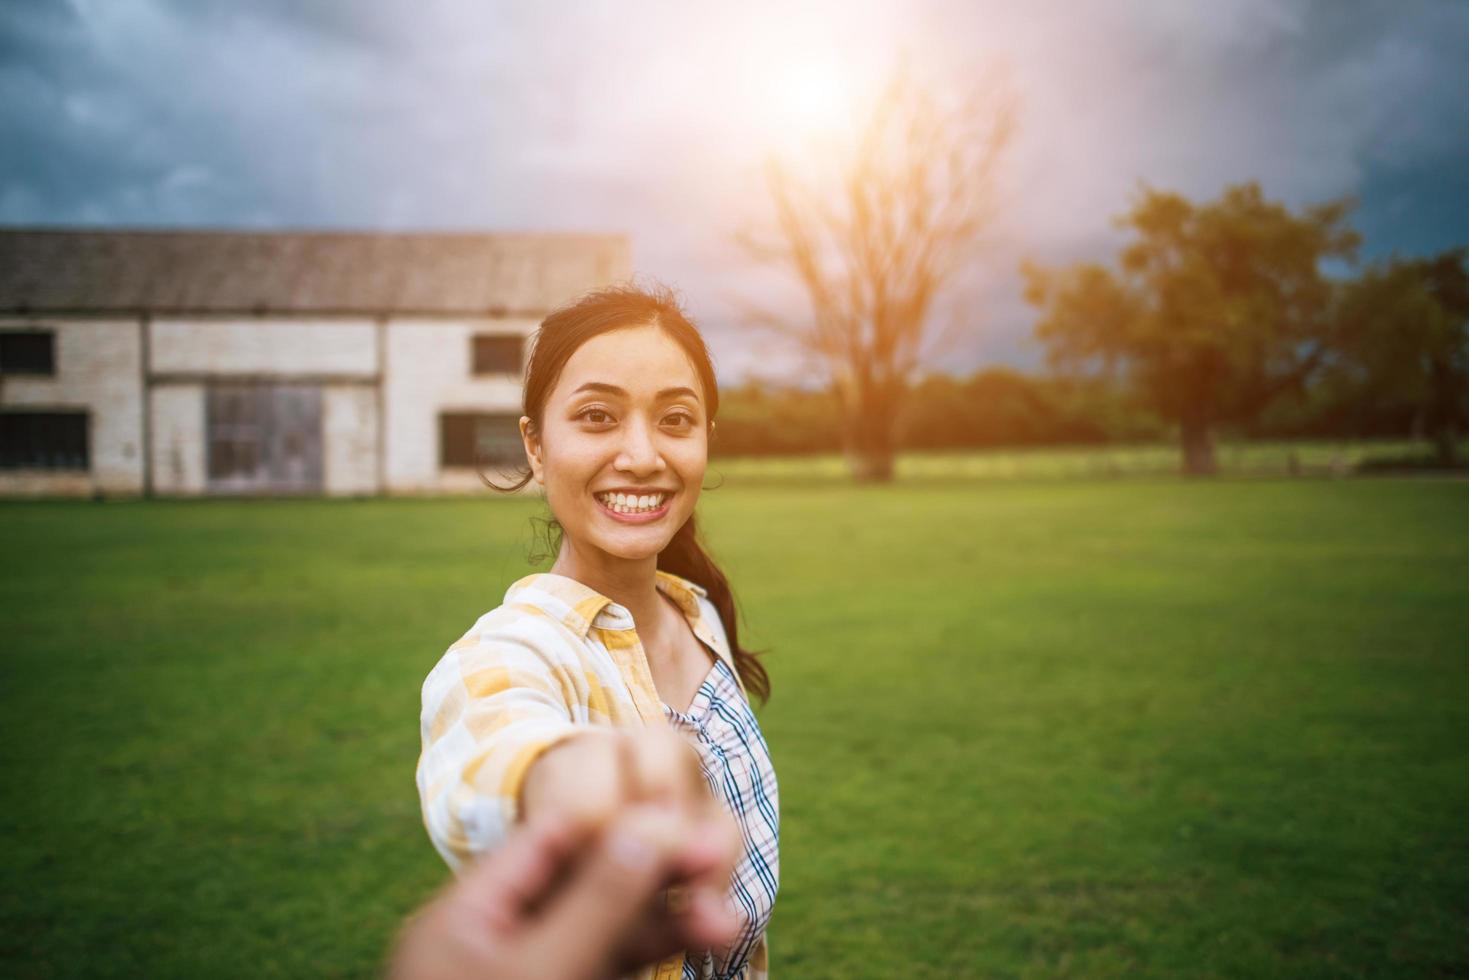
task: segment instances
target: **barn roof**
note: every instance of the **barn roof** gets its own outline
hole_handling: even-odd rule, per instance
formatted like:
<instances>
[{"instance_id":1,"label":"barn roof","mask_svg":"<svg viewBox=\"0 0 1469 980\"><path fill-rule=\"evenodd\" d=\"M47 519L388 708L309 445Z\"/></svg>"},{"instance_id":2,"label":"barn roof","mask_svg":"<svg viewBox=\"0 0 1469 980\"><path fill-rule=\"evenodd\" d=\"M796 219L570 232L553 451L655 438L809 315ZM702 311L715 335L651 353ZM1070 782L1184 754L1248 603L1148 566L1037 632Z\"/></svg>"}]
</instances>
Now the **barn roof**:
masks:
<instances>
[{"instance_id":1,"label":"barn roof","mask_svg":"<svg viewBox=\"0 0 1469 980\"><path fill-rule=\"evenodd\" d=\"M0 313L312 313L453 315L495 313L544 313L588 289L630 273L630 247L624 235L91 230L0 228Z\"/></svg>"}]
</instances>

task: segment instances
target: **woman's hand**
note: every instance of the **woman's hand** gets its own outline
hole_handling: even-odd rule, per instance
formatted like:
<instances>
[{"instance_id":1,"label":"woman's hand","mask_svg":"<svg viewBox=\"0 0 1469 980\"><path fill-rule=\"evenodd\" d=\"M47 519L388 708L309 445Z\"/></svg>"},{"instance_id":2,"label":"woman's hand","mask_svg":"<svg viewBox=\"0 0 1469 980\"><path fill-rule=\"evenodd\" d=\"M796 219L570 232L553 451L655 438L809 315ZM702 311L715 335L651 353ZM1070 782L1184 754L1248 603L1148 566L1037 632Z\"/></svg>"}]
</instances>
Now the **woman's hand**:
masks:
<instances>
[{"instance_id":1,"label":"woman's hand","mask_svg":"<svg viewBox=\"0 0 1469 980\"><path fill-rule=\"evenodd\" d=\"M669 933L679 931L688 917L713 916L725 909L730 877L744 842L737 822L711 793L695 749L672 728L592 730L551 747L532 765L522 786L521 817L532 822L545 817L568 820L577 826L602 827L626 807L652 805L675 815L677 819L698 826L709 847L727 858L706 867L687 868L671 877L669 899L652 903L639 923L629 931L629 943L624 952L630 958L659 944Z\"/></svg>"},{"instance_id":2,"label":"woman's hand","mask_svg":"<svg viewBox=\"0 0 1469 980\"><path fill-rule=\"evenodd\" d=\"M665 806L643 804L620 810L600 831L551 816L515 830L499 850L479 859L404 926L391 959L391 980L537 980L548 977L582 980L617 976L686 948L705 948L732 940L737 923L725 908L697 908L665 922L662 931L649 931L644 920L651 898L672 877L700 875L733 861L729 839Z\"/></svg>"},{"instance_id":3,"label":"woman's hand","mask_svg":"<svg viewBox=\"0 0 1469 980\"><path fill-rule=\"evenodd\" d=\"M595 729L561 742L545 752L528 771L521 792L521 818L530 819L545 811L569 818L578 823L601 825L620 807L631 802L659 802L697 812L716 806L701 771L698 754L681 735L666 727L629 730Z\"/></svg>"}]
</instances>

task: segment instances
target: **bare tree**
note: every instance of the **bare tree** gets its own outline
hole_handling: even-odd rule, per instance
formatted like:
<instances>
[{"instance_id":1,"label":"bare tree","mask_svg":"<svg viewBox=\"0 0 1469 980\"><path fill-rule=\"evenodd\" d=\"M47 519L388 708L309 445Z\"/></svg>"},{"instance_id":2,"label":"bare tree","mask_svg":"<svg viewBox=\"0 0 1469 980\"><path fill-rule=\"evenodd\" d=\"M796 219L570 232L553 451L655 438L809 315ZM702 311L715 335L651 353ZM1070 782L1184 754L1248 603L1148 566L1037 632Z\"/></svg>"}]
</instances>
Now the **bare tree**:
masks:
<instances>
[{"instance_id":1,"label":"bare tree","mask_svg":"<svg viewBox=\"0 0 1469 980\"><path fill-rule=\"evenodd\" d=\"M956 99L945 100L900 68L873 103L848 151L829 161L830 172L799 176L791 163L773 158L767 166L767 183L775 213L774 228L739 235L740 244L755 260L785 269L797 278L810 303L809 318L792 319L766 310L750 310L750 321L782 333L829 370L843 409L845 454L854 477L861 482L891 480L900 412L920 358L937 296L971 258L995 214L997 166L1011 138L1017 112L1007 87L991 81Z\"/></svg>"}]
</instances>

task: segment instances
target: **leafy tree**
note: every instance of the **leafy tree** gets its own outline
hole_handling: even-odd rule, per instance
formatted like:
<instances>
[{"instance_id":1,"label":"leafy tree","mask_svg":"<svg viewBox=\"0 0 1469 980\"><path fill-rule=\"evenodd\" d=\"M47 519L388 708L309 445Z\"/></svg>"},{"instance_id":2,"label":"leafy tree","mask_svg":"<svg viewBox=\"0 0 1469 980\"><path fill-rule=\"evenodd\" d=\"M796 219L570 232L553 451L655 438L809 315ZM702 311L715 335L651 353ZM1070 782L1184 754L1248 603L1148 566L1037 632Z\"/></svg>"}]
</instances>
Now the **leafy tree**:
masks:
<instances>
[{"instance_id":1,"label":"leafy tree","mask_svg":"<svg viewBox=\"0 0 1469 980\"><path fill-rule=\"evenodd\" d=\"M1396 259L1369 267L1346 287L1338 323L1337 345L1342 356L1332 368L1333 380L1365 411L1385 403L1406 403L1414 408L1414 429L1433 440L1439 464L1450 467L1458 465L1458 443L1469 415L1469 269L1465 269L1469 250L1458 248L1427 259Z\"/></svg>"},{"instance_id":2,"label":"leafy tree","mask_svg":"<svg viewBox=\"0 0 1469 980\"><path fill-rule=\"evenodd\" d=\"M1217 472L1213 442L1219 425L1248 422L1284 391L1298 390L1329 354L1337 286L1321 270L1327 259L1353 259L1359 237L1346 223L1351 204L1338 200L1293 213L1282 204L1265 200L1256 182L1228 187L1217 201L1196 205L1178 194L1144 187L1133 207L1117 223L1132 234L1114 270L1093 262L1055 271L1025 262L1026 298L1042 312L1035 329L1052 366L1121 375L1145 403L1178 428L1185 472L1199 476Z\"/></svg>"}]
</instances>

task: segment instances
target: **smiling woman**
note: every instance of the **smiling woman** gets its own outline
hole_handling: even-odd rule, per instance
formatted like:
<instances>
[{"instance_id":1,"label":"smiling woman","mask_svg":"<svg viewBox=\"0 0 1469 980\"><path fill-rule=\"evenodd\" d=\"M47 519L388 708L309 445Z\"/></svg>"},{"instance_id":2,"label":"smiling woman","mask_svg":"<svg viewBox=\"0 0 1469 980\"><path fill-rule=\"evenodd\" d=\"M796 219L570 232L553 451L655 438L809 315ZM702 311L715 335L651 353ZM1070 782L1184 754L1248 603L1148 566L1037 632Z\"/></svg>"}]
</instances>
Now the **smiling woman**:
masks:
<instances>
[{"instance_id":1,"label":"smiling woman","mask_svg":"<svg viewBox=\"0 0 1469 980\"><path fill-rule=\"evenodd\" d=\"M495 489L516 491L534 481L542 487L559 537L551 571L524 576L446 652L423 685L418 785L430 839L453 868L498 847L514 824L542 811L600 823L631 802L655 796L696 813L718 810L742 839L739 861L721 874L671 882L668 894L638 927L644 933L676 927L681 917L731 912L740 925L734 940L721 949L686 951L637 975L643 977L758 978L767 976L766 931L778 885L778 797L775 773L748 696L769 697L769 680L756 655L738 645L737 613L730 585L699 539L695 518L719 396L714 371L704 340L668 290L614 287L589 294L546 317L535 336L527 368L520 428L528 465L518 482Z\"/></svg>"}]
</instances>

